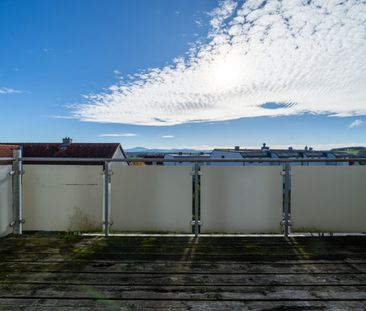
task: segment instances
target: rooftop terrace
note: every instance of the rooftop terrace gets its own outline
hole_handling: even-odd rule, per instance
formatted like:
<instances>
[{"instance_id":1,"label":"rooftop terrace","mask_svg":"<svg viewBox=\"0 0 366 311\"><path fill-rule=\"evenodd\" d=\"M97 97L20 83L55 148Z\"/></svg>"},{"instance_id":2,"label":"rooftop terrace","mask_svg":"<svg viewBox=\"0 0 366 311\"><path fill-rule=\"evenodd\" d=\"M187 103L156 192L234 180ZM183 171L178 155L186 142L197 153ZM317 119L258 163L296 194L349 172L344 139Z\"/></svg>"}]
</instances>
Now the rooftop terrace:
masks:
<instances>
[{"instance_id":1,"label":"rooftop terrace","mask_svg":"<svg viewBox=\"0 0 366 311\"><path fill-rule=\"evenodd\" d=\"M366 237L365 232L366 166L295 166L297 160L275 160L282 162L281 166L224 167L206 166L200 159L192 160L192 167L136 166L122 165L124 160L103 159L104 165L83 165L91 159L49 159L49 161L76 161L73 165L21 164L31 158L21 158L18 150L15 158L4 159L8 164L0 166L0 246L0 310L172 310L176 309L215 310L366 310ZM336 159L330 161L349 161L349 159Z\"/></svg>"},{"instance_id":2,"label":"rooftop terrace","mask_svg":"<svg viewBox=\"0 0 366 311\"><path fill-rule=\"evenodd\" d=\"M53 234L43 235L10 236L0 239L0 310L143 310L147 309L164 310L195 309L201 310L363 310L366 305L366 238L361 236L335 237L220 237L118 236L102 237Z\"/></svg>"}]
</instances>

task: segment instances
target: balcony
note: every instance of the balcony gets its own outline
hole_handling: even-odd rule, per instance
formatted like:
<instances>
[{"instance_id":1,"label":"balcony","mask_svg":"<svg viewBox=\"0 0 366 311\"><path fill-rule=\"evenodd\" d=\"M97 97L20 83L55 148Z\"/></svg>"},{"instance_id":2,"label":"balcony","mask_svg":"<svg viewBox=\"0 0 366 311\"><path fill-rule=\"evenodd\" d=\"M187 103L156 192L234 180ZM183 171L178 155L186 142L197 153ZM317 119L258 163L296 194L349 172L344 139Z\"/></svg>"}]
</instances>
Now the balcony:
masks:
<instances>
[{"instance_id":1,"label":"balcony","mask_svg":"<svg viewBox=\"0 0 366 311\"><path fill-rule=\"evenodd\" d=\"M83 159L66 160L77 165L66 165L63 159L54 160L54 165L37 164L38 159L8 158L0 166L0 231L4 237L0 241L0 272L1 276L0 309L13 310L42 310L46 309L67 310L116 310L173 309L218 310L247 309L301 310L362 308L366 302L366 256L365 252L366 180L366 166L295 166L296 161L284 161L278 166L251 166L233 167L204 165L208 160L192 161L192 166L129 166L121 165L125 160L96 159L99 165L82 165Z\"/></svg>"}]
</instances>

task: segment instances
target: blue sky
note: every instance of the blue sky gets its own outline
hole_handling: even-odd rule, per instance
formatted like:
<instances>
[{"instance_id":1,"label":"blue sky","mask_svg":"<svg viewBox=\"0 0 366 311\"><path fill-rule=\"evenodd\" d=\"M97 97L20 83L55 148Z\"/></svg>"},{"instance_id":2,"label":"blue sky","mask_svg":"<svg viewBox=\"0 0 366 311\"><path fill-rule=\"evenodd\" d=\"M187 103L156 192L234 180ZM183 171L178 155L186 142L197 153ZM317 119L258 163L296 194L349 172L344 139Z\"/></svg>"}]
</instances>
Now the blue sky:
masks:
<instances>
[{"instance_id":1,"label":"blue sky","mask_svg":"<svg viewBox=\"0 0 366 311\"><path fill-rule=\"evenodd\" d=\"M366 5L360 1L351 0L345 5L333 3L327 7L296 5L291 1L279 8L276 1L153 0L96 1L88 0L38 1L2 0L0 4L0 104L1 110L0 141L60 141L63 136L70 136L79 142L121 142L127 149L135 146L154 147L187 147L204 148L240 145L244 147L259 146L263 141L272 146L314 146L319 148L346 145L366 145L366 91L365 87ZM301 24L300 19L308 20L309 15L314 24ZM279 18L274 20L268 17L277 14ZM333 17L328 22L322 15ZM265 104L278 101L281 105Z\"/></svg>"}]
</instances>

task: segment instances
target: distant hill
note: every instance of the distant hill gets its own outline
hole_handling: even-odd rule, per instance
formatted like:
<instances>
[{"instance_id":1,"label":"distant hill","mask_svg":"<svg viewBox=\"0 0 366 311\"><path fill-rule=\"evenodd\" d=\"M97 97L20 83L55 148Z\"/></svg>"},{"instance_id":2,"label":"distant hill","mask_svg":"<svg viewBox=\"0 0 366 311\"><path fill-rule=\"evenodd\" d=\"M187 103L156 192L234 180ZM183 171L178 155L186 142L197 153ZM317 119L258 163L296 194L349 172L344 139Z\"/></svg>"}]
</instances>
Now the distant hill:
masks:
<instances>
[{"instance_id":1,"label":"distant hill","mask_svg":"<svg viewBox=\"0 0 366 311\"><path fill-rule=\"evenodd\" d=\"M140 147L133 147L135 148L125 149L126 152L133 152L131 153L138 152L144 152L149 150L148 148Z\"/></svg>"}]
</instances>

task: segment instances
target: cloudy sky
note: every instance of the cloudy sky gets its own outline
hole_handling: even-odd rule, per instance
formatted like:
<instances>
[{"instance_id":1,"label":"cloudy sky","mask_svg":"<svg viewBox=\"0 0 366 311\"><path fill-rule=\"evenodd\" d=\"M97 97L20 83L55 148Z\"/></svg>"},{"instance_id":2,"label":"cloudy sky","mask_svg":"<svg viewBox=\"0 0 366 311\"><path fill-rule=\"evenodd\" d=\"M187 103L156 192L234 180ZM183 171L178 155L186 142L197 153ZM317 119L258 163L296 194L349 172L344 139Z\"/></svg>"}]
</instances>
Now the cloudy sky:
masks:
<instances>
[{"instance_id":1,"label":"cloudy sky","mask_svg":"<svg viewBox=\"0 0 366 311\"><path fill-rule=\"evenodd\" d=\"M3 119L0 123L0 141L57 141L68 134L77 141L122 142L124 146L208 148L218 146L258 146L263 142L273 146L312 146L322 148L346 145L366 145L366 0L252 0L242 1L186 0L94 1L88 0L40 1L2 0L0 4L0 103Z\"/></svg>"}]
</instances>

